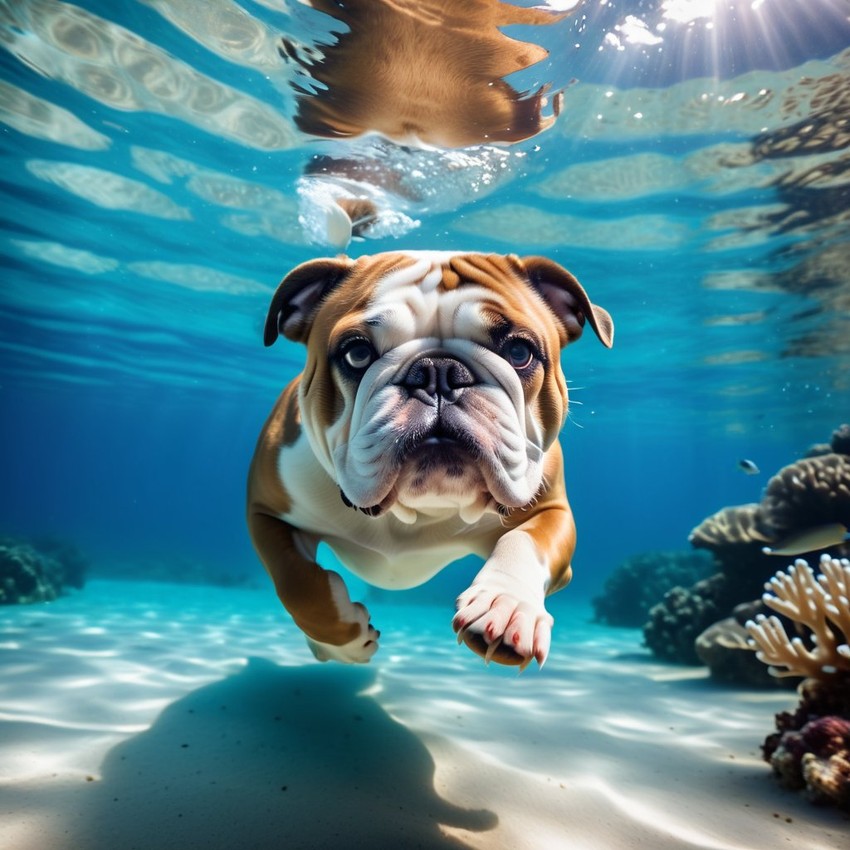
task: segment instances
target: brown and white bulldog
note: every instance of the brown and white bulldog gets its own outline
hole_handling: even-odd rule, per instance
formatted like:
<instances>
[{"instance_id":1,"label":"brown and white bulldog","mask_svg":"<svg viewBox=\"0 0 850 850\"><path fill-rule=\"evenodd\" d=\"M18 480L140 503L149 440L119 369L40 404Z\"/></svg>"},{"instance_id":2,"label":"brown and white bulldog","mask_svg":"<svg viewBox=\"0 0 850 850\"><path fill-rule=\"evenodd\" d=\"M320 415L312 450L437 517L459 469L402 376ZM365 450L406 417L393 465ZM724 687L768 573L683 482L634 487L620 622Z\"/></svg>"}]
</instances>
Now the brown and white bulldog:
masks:
<instances>
[{"instance_id":1,"label":"brown and white bulldog","mask_svg":"<svg viewBox=\"0 0 850 850\"><path fill-rule=\"evenodd\" d=\"M282 393L260 435L248 480L248 522L253 542L283 604L304 633L316 658L366 663L378 648L378 635L363 604L352 602L341 576L316 564L317 545L324 540L350 570L370 584L385 589L406 589L425 582L452 560L473 552L487 559L471 586L458 597L453 626L460 640L488 660L525 667L534 658L541 665L549 652L552 621L543 598L569 583L576 530L566 494L558 433L567 416L568 394L560 363L561 348L580 337L585 321L608 348L614 339L611 315L591 302L579 282L561 266L545 258L470 253L394 252L358 258L317 259L300 265L284 278L273 298L264 328L267 347L280 335L307 345L307 367Z\"/></svg>"},{"instance_id":2,"label":"brown and white bulldog","mask_svg":"<svg viewBox=\"0 0 850 850\"><path fill-rule=\"evenodd\" d=\"M537 65L537 80L552 72L542 64L549 54L543 46L505 33L505 28L520 30L531 39L538 28L563 22L570 13L544 7L527 8L499 0L373 0L306 0L335 34L320 45L307 46L285 36L279 44L279 55L293 72L291 84L296 99L295 123L304 134L333 139L351 138L375 133L399 143L442 148L462 148L482 144L514 143L534 136L554 124L564 96L545 81L533 91L519 91L508 78Z\"/></svg>"}]
</instances>

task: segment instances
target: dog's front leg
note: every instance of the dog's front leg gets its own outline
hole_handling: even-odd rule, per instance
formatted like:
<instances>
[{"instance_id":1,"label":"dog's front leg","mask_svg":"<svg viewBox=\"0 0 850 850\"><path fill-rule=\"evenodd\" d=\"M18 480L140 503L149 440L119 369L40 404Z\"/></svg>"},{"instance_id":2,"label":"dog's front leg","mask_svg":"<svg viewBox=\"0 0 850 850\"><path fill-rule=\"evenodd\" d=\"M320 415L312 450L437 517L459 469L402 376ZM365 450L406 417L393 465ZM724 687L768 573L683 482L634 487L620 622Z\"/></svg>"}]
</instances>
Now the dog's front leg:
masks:
<instances>
[{"instance_id":1,"label":"dog's front leg","mask_svg":"<svg viewBox=\"0 0 850 850\"><path fill-rule=\"evenodd\" d=\"M468 589L459 596L453 626L458 638L487 661L492 660L509 665L519 665L522 670L534 659L542 666L549 652L553 619L544 606L545 596L567 584L571 577L570 563L575 546L575 527L569 507L554 506L537 512L525 522L504 534L498 541L491 555Z\"/></svg>"},{"instance_id":2,"label":"dog's front leg","mask_svg":"<svg viewBox=\"0 0 850 850\"><path fill-rule=\"evenodd\" d=\"M364 605L351 601L345 583L338 573L320 567L315 561L316 543L305 540L292 526L273 516L255 511L249 517L249 528L254 545L275 586L278 597L297 625L305 634L313 654L320 660L335 660L347 663L366 663L378 649L379 632L371 626L369 614Z\"/></svg>"}]
</instances>

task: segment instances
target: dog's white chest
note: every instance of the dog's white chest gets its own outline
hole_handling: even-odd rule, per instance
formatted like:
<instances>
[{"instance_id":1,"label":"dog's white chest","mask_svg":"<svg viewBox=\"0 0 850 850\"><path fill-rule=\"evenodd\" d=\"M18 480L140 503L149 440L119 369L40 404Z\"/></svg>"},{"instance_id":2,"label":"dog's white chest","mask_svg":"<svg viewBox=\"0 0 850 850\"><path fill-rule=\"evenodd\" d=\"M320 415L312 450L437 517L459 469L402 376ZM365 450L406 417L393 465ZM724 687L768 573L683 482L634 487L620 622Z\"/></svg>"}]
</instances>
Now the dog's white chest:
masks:
<instances>
[{"instance_id":1,"label":"dog's white chest","mask_svg":"<svg viewBox=\"0 0 850 850\"><path fill-rule=\"evenodd\" d=\"M279 517L295 527L308 544L327 543L347 568L368 583L387 589L404 589L417 586L427 581L449 563L471 553L486 555L501 527L498 515L486 514L473 524L466 522L459 507L419 506L414 523L401 520L393 513L373 518L354 508L347 508L342 504L339 488L320 466L303 435L295 444L282 450L279 457L278 470L282 480L310 482L309 486L302 489L286 514Z\"/></svg>"}]
</instances>

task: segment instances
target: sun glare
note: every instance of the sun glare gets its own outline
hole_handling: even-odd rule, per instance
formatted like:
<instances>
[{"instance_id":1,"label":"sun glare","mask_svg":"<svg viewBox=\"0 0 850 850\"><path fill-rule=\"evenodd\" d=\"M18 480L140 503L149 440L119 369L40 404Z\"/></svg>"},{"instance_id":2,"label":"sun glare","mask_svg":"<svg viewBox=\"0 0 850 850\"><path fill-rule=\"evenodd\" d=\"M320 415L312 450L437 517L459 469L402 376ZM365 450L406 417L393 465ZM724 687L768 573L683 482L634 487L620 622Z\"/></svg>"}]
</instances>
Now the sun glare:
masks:
<instances>
[{"instance_id":1,"label":"sun glare","mask_svg":"<svg viewBox=\"0 0 850 850\"><path fill-rule=\"evenodd\" d=\"M826 58L845 48L850 19L847 0L737 0L659 0L655 3L645 4L636 0L600 0L598 5L580 7L588 10L582 32L601 31L601 38L595 42L596 60L575 73L579 79L600 78L618 85L627 80L629 85L664 86L676 81L698 78L730 79L751 71L774 71L795 67L808 60Z\"/></svg>"},{"instance_id":2,"label":"sun glare","mask_svg":"<svg viewBox=\"0 0 850 850\"><path fill-rule=\"evenodd\" d=\"M685 24L692 23L700 19L714 19L717 4L717 0L665 0L661 5L664 20Z\"/></svg>"}]
</instances>

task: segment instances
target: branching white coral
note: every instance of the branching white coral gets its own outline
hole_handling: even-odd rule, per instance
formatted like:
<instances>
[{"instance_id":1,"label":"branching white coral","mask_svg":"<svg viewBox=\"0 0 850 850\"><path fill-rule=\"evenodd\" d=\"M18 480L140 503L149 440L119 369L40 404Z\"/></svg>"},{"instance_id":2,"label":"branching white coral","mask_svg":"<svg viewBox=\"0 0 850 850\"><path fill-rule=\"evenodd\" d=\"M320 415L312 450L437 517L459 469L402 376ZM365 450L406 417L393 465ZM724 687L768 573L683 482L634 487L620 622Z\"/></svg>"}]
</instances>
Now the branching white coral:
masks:
<instances>
[{"instance_id":1,"label":"branching white coral","mask_svg":"<svg viewBox=\"0 0 850 850\"><path fill-rule=\"evenodd\" d=\"M775 676L798 676L820 678L841 672L850 671L850 561L823 555L820 561L821 574L817 576L805 560L799 559L786 571L779 571L765 586L768 591L762 598L766 605L808 629L811 634L812 647L808 648L800 637L789 637L779 617L760 615L746 623L753 647L757 648L757 657L770 666L770 673Z\"/></svg>"}]
</instances>

